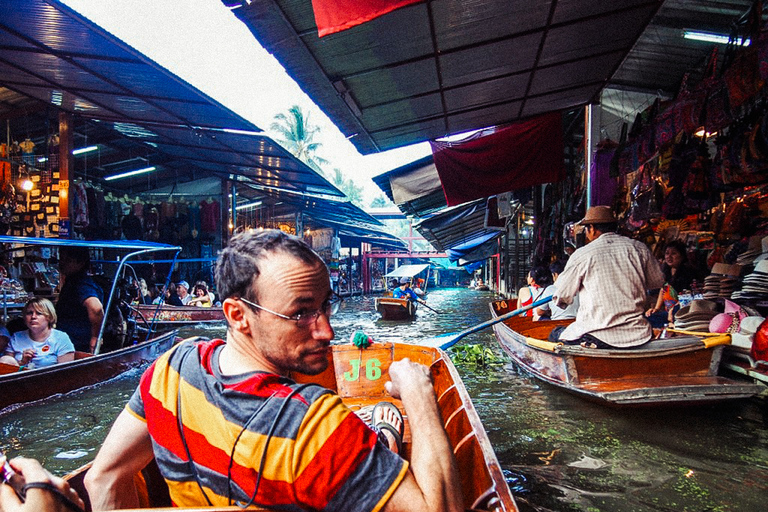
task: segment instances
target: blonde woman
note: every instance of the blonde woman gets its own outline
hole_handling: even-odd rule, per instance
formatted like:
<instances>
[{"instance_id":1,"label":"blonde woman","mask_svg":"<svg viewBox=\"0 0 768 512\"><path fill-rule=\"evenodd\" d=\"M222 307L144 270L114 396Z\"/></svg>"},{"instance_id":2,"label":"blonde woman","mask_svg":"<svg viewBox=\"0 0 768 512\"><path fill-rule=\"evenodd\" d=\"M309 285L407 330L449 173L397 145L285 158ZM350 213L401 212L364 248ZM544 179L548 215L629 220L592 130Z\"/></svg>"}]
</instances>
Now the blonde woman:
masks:
<instances>
[{"instance_id":1,"label":"blonde woman","mask_svg":"<svg viewBox=\"0 0 768 512\"><path fill-rule=\"evenodd\" d=\"M45 298L33 298L28 301L23 309L25 322L27 330L14 333L6 350L6 355L11 356L21 366L28 366L41 367L74 360L75 347L67 334L54 328L58 319L53 304ZM5 362L9 358L3 358Z\"/></svg>"}]
</instances>

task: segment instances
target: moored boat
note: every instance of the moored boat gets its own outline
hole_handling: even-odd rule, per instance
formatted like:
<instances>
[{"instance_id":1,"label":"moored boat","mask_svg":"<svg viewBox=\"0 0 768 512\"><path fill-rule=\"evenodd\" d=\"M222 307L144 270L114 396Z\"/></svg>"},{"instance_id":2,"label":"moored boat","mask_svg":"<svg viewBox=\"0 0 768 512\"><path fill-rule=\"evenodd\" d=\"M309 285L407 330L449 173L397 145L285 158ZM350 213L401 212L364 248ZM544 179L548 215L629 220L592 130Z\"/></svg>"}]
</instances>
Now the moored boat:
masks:
<instances>
[{"instance_id":1,"label":"moored boat","mask_svg":"<svg viewBox=\"0 0 768 512\"><path fill-rule=\"evenodd\" d=\"M218 307L177 306L165 305L132 305L131 308L135 311L141 323L156 325L158 329L169 329L178 328L189 325L200 324L212 324L224 322L223 308Z\"/></svg>"},{"instance_id":2,"label":"moored boat","mask_svg":"<svg viewBox=\"0 0 768 512\"><path fill-rule=\"evenodd\" d=\"M531 317L515 317L493 325L495 333L502 348L517 364L537 378L588 399L613 405L625 405L640 406L710 402L751 397L760 390L752 383L736 381L717 375L724 346L730 342L730 336L699 337L690 335L654 340L638 348L629 350L604 350L565 345L546 341L553 327L569 324L573 320L533 322ZM510 311L510 305L505 301L491 302L491 312L494 318Z\"/></svg>"},{"instance_id":3,"label":"moored boat","mask_svg":"<svg viewBox=\"0 0 768 512\"><path fill-rule=\"evenodd\" d=\"M379 297L375 299L375 310L380 313L383 320L408 320L414 318L417 308L416 302L406 299L396 299L392 297Z\"/></svg>"},{"instance_id":4,"label":"moored boat","mask_svg":"<svg viewBox=\"0 0 768 512\"><path fill-rule=\"evenodd\" d=\"M126 292L123 288L126 264L132 258L161 252L178 254L180 247L137 241L93 241L45 238L0 236L0 244L10 244L11 250L17 251L30 246L75 246L114 250L127 251L120 259L113 275L109 280L112 288L105 294L104 317L102 321L94 354L75 352L75 360L48 366L22 370L17 366L0 363L0 409L46 398L92 385L114 377L129 369L153 360L172 346L177 339L176 332L171 332L157 336L151 326L136 328L141 321L136 322L126 305Z\"/></svg>"},{"instance_id":5,"label":"moored boat","mask_svg":"<svg viewBox=\"0 0 768 512\"><path fill-rule=\"evenodd\" d=\"M3 391L0 395L0 410L13 405L31 402L99 383L114 377L130 369L152 361L172 346L177 339L176 332L169 332L143 342L110 352L94 355L82 352L75 352L75 360L50 366L20 371L18 367L0 363L0 387Z\"/></svg>"},{"instance_id":6,"label":"moored boat","mask_svg":"<svg viewBox=\"0 0 768 512\"><path fill-rule=\"evenodd\" d=\"M446 354L438 349L413 345L385 343L373 345L366 349L359 349L352 345L334 345L330 355L331 363L326 371L316 376L292 375L297 382L314 382L335 391L348 406L362 417L377 403L384 400L392 402L404 412L405 430L402 456L409 460L412 447L408 418L399 400L392 399L384 390L388 368L393 361L406 358L429 366L443 422L457 460L466 509L500 512L516 511L517 507L481 422L457 371ZM167 489L154 464L150 464L135 481L141 486L139 494L144 509L171 510ZM82 482L87 466L68 476L69 483L86 499ZM212 507L204 509L212 511L237 509Z\"/></svg>"},{"instance_id":7,"label":"moored boat","mask_svg":"<svg viewBox=\"0 0 768 512\"><path fill-rule=\"evenodd\" d=\"M746 377L761 385L763 390L768 386L768 361L754 359L747 348L730 345L726 347L721 364L721 368L735 374L741 375Z\"/></svg>"}]
</instances>

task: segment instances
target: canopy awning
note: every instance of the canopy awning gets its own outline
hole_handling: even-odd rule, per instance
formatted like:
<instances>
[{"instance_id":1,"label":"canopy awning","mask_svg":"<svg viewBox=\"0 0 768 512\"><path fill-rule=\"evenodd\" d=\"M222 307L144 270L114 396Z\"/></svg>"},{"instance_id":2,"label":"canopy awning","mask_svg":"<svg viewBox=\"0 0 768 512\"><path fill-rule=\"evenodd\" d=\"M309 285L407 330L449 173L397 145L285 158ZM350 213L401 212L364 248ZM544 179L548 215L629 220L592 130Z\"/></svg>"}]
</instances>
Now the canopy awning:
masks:
<instances>
[{"instance_id":1,"label":"canopy awning","mask_svg":"<svg viewBox=\"0 0 768 512\"><path fill-rule=\"evenodd\" d=\"M501 125L545 113L575 108L594 101L633 48L649 21L664 2L660 0L625 0L618 2L596 2L592 0L521 2L494 0L419 2L401 8L344 31L320 38L311 1L262 0L257 2L221 1L234 6L233 13L247 25L251 32L364 155L489 126ZM665 51L655 51L667 59L671 58ZM655 69L643 73L655 78Z\"/></svg>"},{"instance_id":2,"label":"canopy awning","mask_svg":"<svg viewBox=\"0 0 768 512\"><path fill-rule=\"evenodd\" d=\"M260 187L344 197L339 189L262 133L260 128L194 87L68 7L55 0L3 0L0 27L0 117L8 122L9 136L20 141L26 137L36 144L35 156L44 154L49 135L58 132L58 111L72 114L70 126L77 145L97 146L97 150L75 158L74 172L89 179L99 179L153 166L154 172L108 182L108 188L134 193L213 175L223 179L241 179Z\"/></svg>"},{"instance_id":3,"label":"canopy awning","mask_svg":"<svg viewBox=\"0 0 768 512\"><path fill-rule=\"evenodd\" d=\"M500 236L504 231L498 227L489 227L487 219L488 215L488 200L482 199L454 207L448 208L441 212L423 220L414 226L438 251L445 251L468 243L472 243L476 240L486 237L484 241L492 237Z\"/></svg>"},{"instance_id":4,"label":"canopy awning","mask_svg":"<svg viewBox=\"0 0 768 512\"><path fill-rule=\"evenodd\" d=\"M397 268L384 276L385 277L412 277L417 275L425 270L431 266L428 264L416 264L412 265L402 265Z\"/></svg>"},{"instance_id":5,"label":"canopy awning","mask_svg":"<svg viewBox=\"0 0 768 512\"><path fill-rule=\"evenodd\" d=\"M43 238L20 236L12 236L0 235L0 244L14 244L30 246L84 247L111 249L142 250L149 249L163 249L174 250L179 248L175 246L161 243L148 242L139 240L88 240L53 238Z\"/></svg>"}]
</instances>

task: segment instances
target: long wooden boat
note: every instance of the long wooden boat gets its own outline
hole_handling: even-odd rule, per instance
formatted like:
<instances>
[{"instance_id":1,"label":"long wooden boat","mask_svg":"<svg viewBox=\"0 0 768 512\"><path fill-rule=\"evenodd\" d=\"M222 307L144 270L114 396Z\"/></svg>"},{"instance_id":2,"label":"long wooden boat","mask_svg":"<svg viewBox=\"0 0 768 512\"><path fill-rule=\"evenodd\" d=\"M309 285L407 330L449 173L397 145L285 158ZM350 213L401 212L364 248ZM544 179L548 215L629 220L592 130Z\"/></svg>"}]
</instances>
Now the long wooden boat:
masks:
<instances>
[{"instance_id":1,"label":"long wooden boat","mask_svg":"<svg viewBox=\"0 0 768 512\"><path fill-rule=\"evenodd\" d=\"M408 320L414 318L417 310L417 304L413 301L406 299L397 299L390 297L377 297L375 300L375 310L380 313L383 320Z\"/></svg>"},{"instance_id":2,"label":"long wooden boat","mask_svg":"<svg viewBox=\"0 0 768 512\"><path fill-rule=\"evenodd\" d=\"M180 247L141 241L104 241L6 236L0 236L0 245L12 251L41 246L72 247L83 247L122 252L112 276L106 280L112 284L104 305L105 314L100 329L94 355L76 352L74 361L22 371L16 366L0 364L0 410L19 404L30 402L89 386L116 376L129 369L154 359L173 345L177 338L174 331L157 337L151 325L141 329L134 328L138 322L134 322L126 302L127 293L122 285L125 281L127 262L133 258L171 252L178 256Z\"/></svg>"},{"instance_id":3,"label":"long wooden boat","mask_svg":"<svg viewBox=\"0 0 768 512\"><path fill-rule=\"evenodd\" d=\"M0 410L10 406L34 401L89 386L112 378L130 369L155 359L170 348L177 339L176 332L169 332L143 342L114 351L96 355L76 351L76 360L51 366L19 371L18 367L0 363Z\"/></svg>"},{"instance_id":4,"label":"long wooden boat","mask_svg":"<svg viewBox=\"0 0 768 512\"><path fill-rule=\"evenodd\" d=\"M392 399L384 390L388 368L393 361L406 358L429 366L443 422L457 460L467 510L484 510L498 512L509 512L518 510L482 424L457 371L446 354L438 349L413 345L385 343L373 345L366 349L359 349L352 345L335 345L330 355L331 363L326 371L316 376L292 375L297 382L315 382L335 391L349 407L362 417L378 402L385 400L393 402L404 413L405 427L403 457L410 459L412 449L410 429L407 414L399 400ZM167 488L153 462L136 478L143 509L171 511ZM82 482L88 465L68 476L69 482L87 502L87 497ZM208 511L239 510L235 508L213 508L204 509Z\"/></svg>"},{"instance_id":5,"label":"long wooden boat","mask_svg":"<svg viewBox=\"0 0 768 512\"><path fill-rule=\"evenodd\" d=\"M569 324L573 320L533 322L531 317L515 317L493 325L495 334L503 350L521 367L539 379L591 400L614 405L646 406L672 404L688 404L746 398L756 394L760 389L752 383L736 381L717 375L724 345L730 343L730 335L703 337L686 335L656 340L633 350L611 350L595 349L552 343L545 340L554 327ZM491 312L494 318L510 311L510 304L505 301L491 302Z\"/></svg>"},{"instance_id":6,"label":"long wooden boat","mask_svg":"<svg viewBox=\"0 0 768 512\"><path fill-rule=\"evenodd\" d=\"M189 325L198 324L213 324L222 322L225 320L222 307L173 306L166 305L132 305L131 308L135 310L137 315L137 319L140 323L153 324L161 329L178 328Z\"/></svg>"}]
</instances>

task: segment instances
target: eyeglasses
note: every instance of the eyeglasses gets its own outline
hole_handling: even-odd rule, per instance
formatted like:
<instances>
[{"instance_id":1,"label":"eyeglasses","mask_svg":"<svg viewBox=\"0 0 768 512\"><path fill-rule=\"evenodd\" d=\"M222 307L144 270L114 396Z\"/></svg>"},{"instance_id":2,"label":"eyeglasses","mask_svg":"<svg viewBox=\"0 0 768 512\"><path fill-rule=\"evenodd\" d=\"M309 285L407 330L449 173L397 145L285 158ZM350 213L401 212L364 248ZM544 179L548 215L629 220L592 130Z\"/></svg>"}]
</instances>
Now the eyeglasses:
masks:
<instances>
[{"instance_id":1,"label":"eyeglasses","mask_svg":"<svg viewBox=\"0 0 768 512\"><path fill-rule=\"evenodd\" d=\"M342 298L334 293L322 304L321 308L298 313L294 315L288 316L271 310L244 298L240 297L240 300L253 307L267 312L278 317L288 320L296 322L297 327L304 328L313 325L321 314L325 314L329 318L338 312Z\"/></svg>"}]
</instances>

